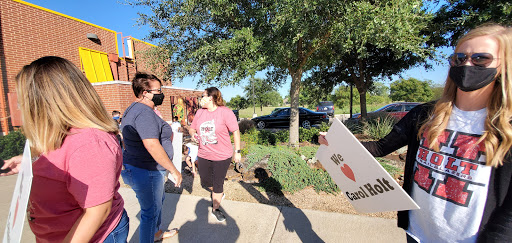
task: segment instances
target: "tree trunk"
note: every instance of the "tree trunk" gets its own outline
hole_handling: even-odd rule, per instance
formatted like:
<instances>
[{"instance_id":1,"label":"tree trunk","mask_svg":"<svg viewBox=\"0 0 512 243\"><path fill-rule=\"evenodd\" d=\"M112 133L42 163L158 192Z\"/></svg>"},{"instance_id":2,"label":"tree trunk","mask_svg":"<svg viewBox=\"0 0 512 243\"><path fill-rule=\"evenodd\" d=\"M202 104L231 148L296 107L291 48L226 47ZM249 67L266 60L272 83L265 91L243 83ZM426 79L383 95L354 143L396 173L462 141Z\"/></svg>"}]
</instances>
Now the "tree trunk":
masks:
<instances>
[{"instance_id":1,"label":"tree trunk","mask_svg":"<svg viewBox=\"0 0 512 243\"><path fill-rule=\"evenodd\" d=\"M294 72L290 72L292 79L290 91L290 130L289 145L292 147L299 147L299 114L298 109L299 105L300 83L301 81L302 71L303 70L299 69Z\"/></svg>"},{"instance_id":2,"label":"tree trunk","mask_svg":"<svg viewBox=\"0 0 512 243\"><path fill-rule=\"evenodd\" d=\"M362 120L366 120L367 116L366 96L366 90L359 90L360 101L361 117Z\"/></svg>"}]
</instances>

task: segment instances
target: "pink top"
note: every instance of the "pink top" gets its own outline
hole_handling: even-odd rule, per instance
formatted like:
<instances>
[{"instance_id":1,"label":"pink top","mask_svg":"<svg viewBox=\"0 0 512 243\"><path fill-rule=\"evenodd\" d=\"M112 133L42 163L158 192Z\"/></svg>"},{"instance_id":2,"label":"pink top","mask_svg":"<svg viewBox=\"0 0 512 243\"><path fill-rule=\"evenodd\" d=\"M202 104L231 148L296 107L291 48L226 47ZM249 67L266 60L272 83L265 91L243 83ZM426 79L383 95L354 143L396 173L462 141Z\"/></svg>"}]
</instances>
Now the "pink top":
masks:
<instances>
[{"instance_id":1,"label":"pink top","mask_svg":"<svg viewBox=\"0 0 512 243\"><path fill-rule=\"evenodd\" d=\"M90 242L102 242L117 225L122 215L124 202L118 191L120 186L119 179L122 163L122 155L120 147L115 135L91 128L79 129L72 128L60 148L43 155L33 163L33 179L28 208L29 224L38 242L61 242L81 215L85 208L93 207L113 199L110 213L93 237Z\"/></svg>"},{"instance_id":2,"label":"pink top","mask_svg":"<svg viewBox=\"0 0 512 243\"><path fill-rule=\"evenodd\" d=\"M228 159L233 156L233 150L230 137L229 132L233 132L239 129L237 120L232 110L224 106L218 106L216 110L211 112L206 109L202 109L198 110L192 123L191 128L195 129L200 138L198 156L205 159L217 161Z\"/></svg>"}]
</instances>

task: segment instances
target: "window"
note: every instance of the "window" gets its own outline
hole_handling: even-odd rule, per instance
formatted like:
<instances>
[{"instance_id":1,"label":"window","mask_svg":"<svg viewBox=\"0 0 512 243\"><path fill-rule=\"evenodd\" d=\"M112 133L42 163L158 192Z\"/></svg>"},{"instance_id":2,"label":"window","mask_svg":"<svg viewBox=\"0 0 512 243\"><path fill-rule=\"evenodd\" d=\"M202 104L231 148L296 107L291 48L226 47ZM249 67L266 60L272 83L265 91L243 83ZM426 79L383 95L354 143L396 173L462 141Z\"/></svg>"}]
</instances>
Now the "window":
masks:
<instances>
[{"instance_id":1,"label":"window","mask_svg":"<svg viewBox=\"0 0 512 243\"><path fill-rule=\"evenodd\" d=\"M416 104L408 104L410 105L405 105L405 111L409 111L416 106L418 105Z\"/></svg>"},{"instance_id":2,"label":"window","mask_svg":"<svg viewBox=\"0 0 512 243\"><path fill-rule=\"evenodd\" d=\"M400 105L396 105L389 107L385 109L385 112L398 112L402 111L402 106Z\"/></svg>"},{"instance_id":3,"label":"window","mask_svg":"<svg viewBox=\"0 0 512 243\"><path fill-rule=\"evenodd\" d=\"M109 81L113 81L113 77L109 62L107 53L97 51L84 48L79 48L79 51L81 62L82 71L84 71L87 78L91 83Z\"/></svg>"},{"instance_id":4,"label":"window","mask_svg":"<svg viewBox=\"0 0 512 243\"><path fill-rule=\"evenodd\" d=\"M278 114L278 116L289 116L290 112L290 109L285 109L281 110Z\"/></svg>"}]
</instances>

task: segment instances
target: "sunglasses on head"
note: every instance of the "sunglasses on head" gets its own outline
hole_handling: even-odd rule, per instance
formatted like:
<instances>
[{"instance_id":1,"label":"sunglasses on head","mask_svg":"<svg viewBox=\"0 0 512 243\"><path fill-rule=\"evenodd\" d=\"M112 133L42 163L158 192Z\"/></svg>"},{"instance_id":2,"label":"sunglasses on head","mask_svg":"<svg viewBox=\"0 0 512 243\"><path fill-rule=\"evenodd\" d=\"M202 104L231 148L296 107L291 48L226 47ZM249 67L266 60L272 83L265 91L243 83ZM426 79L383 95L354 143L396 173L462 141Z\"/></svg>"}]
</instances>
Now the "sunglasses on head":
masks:
<instances>
[{"instance_id":1,"label":"sunglasses on head","mask_svg":"<svg viewBox=\"0 0 512 243\"><path fill-rule=\"evenodd\" d=\"M485 67L489 66L495 58L489 53L474 53L470 56L467 55L469 54L461 53L455 53L450 56L450 65L453 67L460 66L464 65L470 58L471 63L476 66Z\"/></svg>"}]
</instances>

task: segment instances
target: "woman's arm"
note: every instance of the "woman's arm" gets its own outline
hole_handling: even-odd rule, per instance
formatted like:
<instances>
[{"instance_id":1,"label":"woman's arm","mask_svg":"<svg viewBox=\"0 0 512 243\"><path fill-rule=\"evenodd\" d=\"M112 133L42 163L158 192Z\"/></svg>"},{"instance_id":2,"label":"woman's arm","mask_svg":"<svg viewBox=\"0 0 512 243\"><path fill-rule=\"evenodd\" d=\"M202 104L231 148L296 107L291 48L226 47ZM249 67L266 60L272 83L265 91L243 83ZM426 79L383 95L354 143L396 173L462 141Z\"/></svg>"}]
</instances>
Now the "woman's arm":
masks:
<instances>
[{"instance_id":1,"label":"woman's arm","mask_svg":"<svg viewBox=\"0 0 512 243\"><path fill-rule=\"evenodd\" d=\"M142 140L145 148L146 148L156 162L169 171L174 178L176 182L176 186L178 187L181 185L182 179L181 173L178 171L168 156L161 144L159 140L155 138L151 138L153 139L144 139Z\"/></svg>"},{"instance_id":2,"label":"woman's arm","mask_svg":"<svg viewBox=\"0 0 512 243\"><path fill-rule=\"evenodd\" d=\"M197 131L195 129L191 128L189 128L189 133L191 137L191 138L194 142L198 143L198 141L196 137L195 136L197 135Z\"/></svg>"},{"instance_id":3,"label":"woman's arm","mask_svg":"<svg viewBox=\"0 0 512 243\"><path fill-rule=\"evenodd\" d=\"M110 200L102 204L89 208L85 208L83 213L77 220L71 229L68 233L63 242L89 242L100 227L104 222L108 216L111 210L112 204L112 198Z\"/></svg>"},{"instance_id":4,"label":"woman's arm","mask_svg":"<svg viewBox=\"0 0 512 243\"><path fill-rule=\"evenodd\" d=\"M241 131L237 130L233 132L233 136L234 140L235 148L236 151L241 149L240 146L240 132ZM234 159L237 163L241 161L241 153L235 153Z\"/></svg>"}]
</instances>

